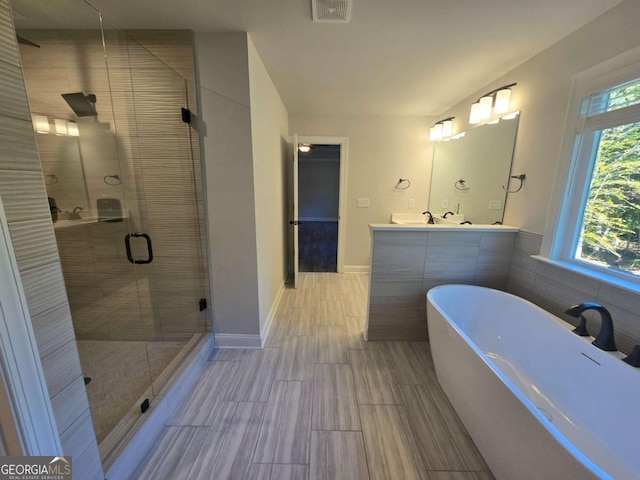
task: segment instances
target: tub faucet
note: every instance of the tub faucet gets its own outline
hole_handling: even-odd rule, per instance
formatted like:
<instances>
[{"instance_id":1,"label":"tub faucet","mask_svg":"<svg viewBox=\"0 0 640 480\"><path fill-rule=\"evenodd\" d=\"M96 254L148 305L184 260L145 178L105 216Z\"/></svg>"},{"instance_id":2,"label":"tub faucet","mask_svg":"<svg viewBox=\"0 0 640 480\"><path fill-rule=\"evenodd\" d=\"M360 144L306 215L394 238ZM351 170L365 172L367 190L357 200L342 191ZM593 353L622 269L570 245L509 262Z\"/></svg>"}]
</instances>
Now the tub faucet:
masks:
<instances>
[{"instance_id":1,"label":"tub faucet","mask_svg":"<svg viewBox=\"0 0 640 480\"><path fill-rule=\"evenodd\" d=\"M582 313L588 310L594 310L598 311L601 317L601 327L596 339L591 343L595 346L605 351L616 351L617 349L614 338L613 321L610 313L606 308L599 304L591 302L586 302L575 306L573 306L564 313L576 318L580 318Z\"/></svg>"},{"instance_id":2,"label":"tub faucet","mask_svg":"<svg viewBox=\"0 0 640 480\"><path fill-rule=\"evenodd\" d=\"M429 217L428 222L426 223L430 224L434 224L434 219L432 213L430 211L426 211L421 213L424 215L428 215Z\"/></svg>"}]
</instances>

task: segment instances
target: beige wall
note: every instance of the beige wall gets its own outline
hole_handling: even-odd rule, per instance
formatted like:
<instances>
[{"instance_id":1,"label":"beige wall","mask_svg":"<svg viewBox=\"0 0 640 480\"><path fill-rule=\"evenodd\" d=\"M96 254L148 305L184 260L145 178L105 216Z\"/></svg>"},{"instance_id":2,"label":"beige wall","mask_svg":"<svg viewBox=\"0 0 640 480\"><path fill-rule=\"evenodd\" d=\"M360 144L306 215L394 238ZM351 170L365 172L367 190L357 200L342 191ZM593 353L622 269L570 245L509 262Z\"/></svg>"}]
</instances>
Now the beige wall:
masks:
<instances>
[{"instance_id":1,"label":"beige wall","mask_svg":"<svg viewBox=\"0 0 640 480\"><path fill-rule=\"evenodd\" d=\"M201 135L204 152L207 212L214 327L215 334L244 335L259 335L259 300L255 202L249 81L248 38L246 33L195 33L196 66L201 90L200 103Z\"/></svg>"},{"instance_id":2,"label":"beige wall","mask_svg":"<svg viewBox=\"0 0 640 480\"><path fill-rule=\"evenodd\" d=\"M354 266L368 266L370 253L369 223L389 223L391 213L420 213L426 209L428 201L432 148L428 141L428 130L435 119L426 117L374 116L336 116L290 115L289 131L306 136L344 136L349 138L347 187L345 271ZM411 179L411 187L406 190L393 189L399 178ZM370 198L370 208L357 208L357 198ZM408 201L413 198L417 201L414 209L408 209Z\"/></svg>"},{"instance_id":3,"label":"beige wall","mask_svg":"<svg viewBox=\"0 0 640 480\"><path fill-rule=\"evenodd\" d=\"M286 239L286 173L288 154L288 113L271 79L250 38L248 38L248 52L253 162L253 173L255 204L255 223L257 243L257 257L260 331L264 330L270 311L283 287L286 279L285 247Z\"/></svg>"},{"instance_id":4,"label":"beige wall","mask_svg":"<svg viewBox=\"0 0 640 480\"><path fill-rule=\"evenodd\" d=\"M446 112L442 116L455 116L454 131L467 130L470 106L481 94L513 81L519 84L513 88L512 103L514 109L522 110L513 163L513 172L528 175L522 192L508 196L505 214L505 224L513 225L537 233L543 233L548 213L563 137L572 81L574 75L640 44L640 30L637 25L637 20L640 16L640 2L628 0L616 7L554 45L478 91Z\"/></svg>"}]
</instances>

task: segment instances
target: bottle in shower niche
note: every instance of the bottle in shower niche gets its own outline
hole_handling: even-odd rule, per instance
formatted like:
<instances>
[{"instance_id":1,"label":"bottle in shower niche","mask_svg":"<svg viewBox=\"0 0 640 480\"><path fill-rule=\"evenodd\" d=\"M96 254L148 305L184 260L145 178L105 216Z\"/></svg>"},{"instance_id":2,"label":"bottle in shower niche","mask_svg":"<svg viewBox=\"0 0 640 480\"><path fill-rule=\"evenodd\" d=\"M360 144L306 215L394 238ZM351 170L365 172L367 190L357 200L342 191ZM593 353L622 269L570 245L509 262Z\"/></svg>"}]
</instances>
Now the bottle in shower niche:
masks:
<instances>
[{"instance_id":1,"label":"bottle in shower niche","mask_svg":"<svg viewBox=\"0 0 640 480\"><path fill-rule=\"evenodd\" d=\"M121 203L119 199L111 197L103 197L98 199L97 198L98 221L101 222L122 222L123 219Z\"/></svg>"}]
</instances>

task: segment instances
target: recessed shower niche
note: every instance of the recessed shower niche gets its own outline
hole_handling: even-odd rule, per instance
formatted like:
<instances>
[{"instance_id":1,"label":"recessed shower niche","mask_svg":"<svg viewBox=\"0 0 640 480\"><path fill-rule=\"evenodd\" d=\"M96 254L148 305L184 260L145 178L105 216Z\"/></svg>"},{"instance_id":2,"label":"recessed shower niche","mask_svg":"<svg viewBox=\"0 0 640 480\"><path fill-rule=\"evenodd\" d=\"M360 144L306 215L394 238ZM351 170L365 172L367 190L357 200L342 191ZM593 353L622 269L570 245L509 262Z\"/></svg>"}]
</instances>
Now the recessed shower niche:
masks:
<instances>
[{"instance_id":1,"label":"recessed shower niche","mask_svg":"<svg viewBox=\"0 0 640 480\"><path fill-rule=\"evenodd\" d=\"M151 402L201 335L212 330L200 300L208 298L208 276L205 243L200 156L197 131L182 120L181 108L195 109L192 33L184 31L123 31L112 26L86 3L62 1L56 10L30 0L15 0L12 4L20 48L21 60L73 323L95 431L106 471L117 442L140 415L140 405L147 397Z\"/></svg>"}]
</instances>

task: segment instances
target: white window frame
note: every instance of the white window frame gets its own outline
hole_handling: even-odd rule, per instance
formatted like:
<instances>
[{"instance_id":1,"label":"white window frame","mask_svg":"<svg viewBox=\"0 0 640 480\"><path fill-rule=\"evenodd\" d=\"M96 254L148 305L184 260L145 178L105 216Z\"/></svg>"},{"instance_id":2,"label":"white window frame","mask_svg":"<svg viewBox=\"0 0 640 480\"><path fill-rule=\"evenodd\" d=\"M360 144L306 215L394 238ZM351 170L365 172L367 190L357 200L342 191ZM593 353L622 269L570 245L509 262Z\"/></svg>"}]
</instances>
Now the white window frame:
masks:
<instances>
[{"instance_id":1,"label":"white window frame","mask_svg":"<svg viewBox=\"0 0 640 480\"><path fill-rule=\"evenodd\" d=\"M640 292L640 278L582 260L574 258L573 246L582 226L583 212L585 200L588 195L594 163L594 158L587 144L580 145L580 141L593 142L595 135L584 127L585 120L579 116L584 99L592 94L635 79L640 79L640 46L589 69L574 77L564 136L551 204L540 255L538 259L595 279L635 292ZM615 125L621 120L628 119L628 123L640 121L640 105L608 113Z\"/></svg>"}]
</instances>

